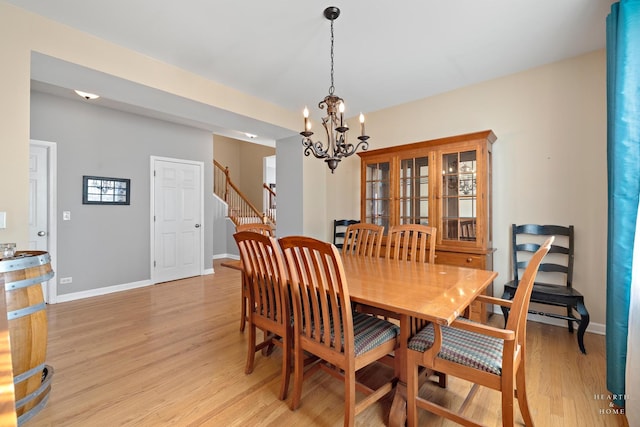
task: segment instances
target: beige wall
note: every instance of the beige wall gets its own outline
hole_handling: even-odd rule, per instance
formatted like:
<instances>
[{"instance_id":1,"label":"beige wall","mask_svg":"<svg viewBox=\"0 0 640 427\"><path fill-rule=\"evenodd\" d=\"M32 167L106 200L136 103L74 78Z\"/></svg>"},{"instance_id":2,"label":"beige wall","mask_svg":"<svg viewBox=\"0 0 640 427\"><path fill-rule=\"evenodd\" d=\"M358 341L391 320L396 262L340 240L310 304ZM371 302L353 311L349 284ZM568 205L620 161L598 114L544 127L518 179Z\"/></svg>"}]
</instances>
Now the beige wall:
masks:
<instances>
[{"instance_id":1,"label":"beige wall","mask_svg":"<svg viewBox=\"0 0 640 427\"><path fill-rule=\"evenodd\" d=\"M371 137L371 149L490 129L496 133L497 140L494 146L494 206L494 269L500 274L494 286L496 295L502 294L502 284L510 278L509 250L509 228L512 223L550 223L575 225L576 243L574 284L584 294L591 317L591 330L602 330L605 321L607 210L606 142L606 58L604 50L578 57L414 102L367 114L367 132ZM334 176L327 174L327 201L329 216L359 217L359 158L342 161ZM326 228L326 239L330 238L331 229Z\"/></svg>"},{"instance_id":2,"label":"beige wall","mask_svg":"<svg viewBox=\"0 0 640 427\"><path fill-rule=\"evenodd\" d=\"M213 135L214 153L214 159L223 166L228 167L231 180L237 184L240 184L241 159L240 152L240 141L232 138L218 135Z\"/></svg>"},{"instance_id":3,"label":"beige wall","mask_svg":"<svg viewBox=\"0 0 640 427\"><path fill-rule=\"evenodd\" d=\"M262 212L263 206L263 158L275 155L275 148L251 143L222 136L214 135L214 159L223 165L229 167L230 175L232 180L258 210Z\"/></svg>"},{"instance_id":4,"label":"beige wall","mask_svg":"<svg viewBox=\"0 0 640 427\"><path fill-rule=\"evenodd\" d=\"M0 60L2 64L0 68L0 114L3 124L0 128L0 171L11 179L0 179L0 211L7 211L7 229L0 230L0 242L16 242L20 248L26 246L28 234L28 156L29 128L30 64L31 51L35 51L183 97L294 130L299 124L298 114L245 94L156 60L40 17L4 3L0 3Z\"/></svg>"}]
</instances>

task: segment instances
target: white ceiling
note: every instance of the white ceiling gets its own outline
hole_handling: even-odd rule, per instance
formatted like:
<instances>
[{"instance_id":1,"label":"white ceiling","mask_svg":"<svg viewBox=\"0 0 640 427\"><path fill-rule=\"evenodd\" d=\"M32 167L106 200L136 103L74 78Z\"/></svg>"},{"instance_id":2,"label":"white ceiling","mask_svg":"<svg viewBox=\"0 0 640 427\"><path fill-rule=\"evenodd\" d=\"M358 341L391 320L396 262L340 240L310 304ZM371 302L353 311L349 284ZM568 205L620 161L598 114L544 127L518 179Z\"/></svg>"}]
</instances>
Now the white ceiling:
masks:
<instances>
[{"instance_id":1,"label":"white ceiling","mask_svg":"<svg viewBox=\"0 0 640 427\"><path fill-rule=\"evenodd\" d=\"M342 15L335 21L335 94L344 97L348 115L377 110L579 55L605 47L605 19L614 0L408 0L394 2L378 0L278 0L274 1L150 0L121 0L99 1L75 0L44 1L40 0L7 0L12 4L144 54L153 57L292 110L302 110L306 104L312 109L327 94L330 83L330 23L322 14L326 6L339 6ZM227 126L223 121L203 118L216 112L204 111L201 118L182 118L221 133L224 127L259 133L254 123ZM56 85L42 68L33 79ZM269 129L267 138L278 138L285 130ZM69 82L57 82L60 87L71 87ZM127 100L113 99L114 103L127 104ZM141 112L151 107L140 105Z\"/></svg>"}]
</instances>

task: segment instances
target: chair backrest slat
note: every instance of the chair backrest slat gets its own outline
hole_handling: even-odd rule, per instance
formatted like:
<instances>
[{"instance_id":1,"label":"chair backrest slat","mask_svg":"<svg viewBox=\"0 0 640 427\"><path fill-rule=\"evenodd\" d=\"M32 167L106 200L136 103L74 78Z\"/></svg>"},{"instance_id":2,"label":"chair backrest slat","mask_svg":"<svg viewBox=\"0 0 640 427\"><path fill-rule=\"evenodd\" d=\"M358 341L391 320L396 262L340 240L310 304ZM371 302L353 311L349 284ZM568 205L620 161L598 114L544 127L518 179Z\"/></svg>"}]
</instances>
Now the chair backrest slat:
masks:
<instances>
[{"instance_id":1,"label":"chair backrest slat","mask_svg":"<svg viewBox=\"0 0 640 427\"><path fill-rule=\"evenodd\" d=\"M555 241L548 251L549 255L539 267L537 271L551 274L544 277L538 276L538 281L542 282L551 280L552 284L561 284L571 288L572 282L574 255L574 230L573 226L526 224L520 225L512 224L512 259L513 277L516 282L520 280L520 275L527 266L532 256L540 247L542 242L550 236L555 236Z\"/></svg>"},{"instance_id":2,"label":"chair backrest slat","mask_svg":"<svg viewBox=\"0 0 640 427\"><path fill-rule=\"evenodd\" d=\"M342 249L342 255L352 255L368 257L379 257L382 245L384 227L378 225L366 223L351 224L346 230L344 242Z\"/></svg>"},{"instance_id":3,"label":"chair backrest slat","mask_svg":"<svg viewBox=\"0 0 640 427\"><path fill-rule=\"evenodd\" d=\"M236 226L236 232L247 231L251 231L259 233L265 235L269 236L274 237L274 231L271 225L262 223L247 223L241 224Z\"/></svg>"},{"instance_id":4,"label":"chair backrest slat","mask_svg":"<svg viewBox=\"0 0 640 427\"><path fill-rule=\"evenodd\" d=\"M437 229L434 227L418 224L404 224L390 227L386 244L386 258L434 263L435 261L435 244Z\"/></svg>"},{"instance_id":5,"label":"chair backrest slat","mask_svg":"<svg viewBox=\"0 0 640 427\"><path fill-rule=\"evenodd\" d=\"M287 325L290 321L290 311L289 294L286 290L286 276L283 258L277 240L272 237L252 231L242 231L234 234L239 250L245 276L248 280L250 308L262 317L267 318L279 325Z\"/></svg>"},{"instance_id":6,"label":"chair backrest slat","mask_svg":"<svg viewBox=\"0 0 640 427\"><path fill-rule=\"evenodd\" d=\"M354 347L353 323L350 300L343 266L338 250L334 245L311 238L300 236L291 236L280 238L279 242L284 254L292 292L294 315L294 327L296 334L325 347L327 351L350 354ZM344 332L344 343L340 342L340 331Z\"/></svg>"}]
</instances>

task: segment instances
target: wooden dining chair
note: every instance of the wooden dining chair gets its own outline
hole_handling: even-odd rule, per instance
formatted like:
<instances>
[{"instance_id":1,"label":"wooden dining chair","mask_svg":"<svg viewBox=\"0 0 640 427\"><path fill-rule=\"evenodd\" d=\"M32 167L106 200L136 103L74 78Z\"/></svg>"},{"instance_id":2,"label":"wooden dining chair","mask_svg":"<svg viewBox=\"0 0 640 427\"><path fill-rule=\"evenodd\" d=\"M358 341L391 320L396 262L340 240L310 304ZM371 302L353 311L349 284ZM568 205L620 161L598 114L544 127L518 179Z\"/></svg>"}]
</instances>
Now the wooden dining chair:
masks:
<instances>
[{"instance_id":1,"label":"wooden dining chair","mask_svg":"<svg viewBox=\"0 0 640 427\"><path fill-rule=\"evenodd\" d=\"M392 390L395 381L391 380L374 390L362 383L356 383L355 372L362 368L388 356L398 345L399 327L382 319L362 313L352 312L348 287L340 254L334 245L308 237L292 236L279 239L280 245L284 252L292 292L294 319L294 376L291 409L295 411L300 405L303 381L319 369L325 370L335 377L342 378L345 384L345 405L344 426L353 426L356 415ZM305 363L305 351L319 358L313 364ZM356 389L367 396L356 403ZM305 365L309 367L305 372Z\"/></svg>"},{"instance_id":2,"label":"wooden dining chair","mask_svg":"<svg viewBox=\"0 0 640 427\"><path fill-rule=\"evenodd\" d=\"M247 223L236 225L236 232L249 231L256 232L268 236L275 237L273 228L271 225L263 223ZM241 293L241 310L240 331L244 333L247 317L248 293L248 285L246 282L246 278L243 274L242 280Z\"/></svg>"},{"instance_id":3,"label":"wooden dining chair","mask_svg":"<svg viewBox=\"0 0 640 427\"><path fill-rule=\"evenodd\" d=\"M275 237L274 231L273 227L269 224L257 222L255 223L248 223L236 225L236 232L245 231L252 231L256 232L273 237Z\"/></svg>"},{"instance_id":4,"label":"wooden dining chair","mask_svg":"<svg viewBox=\"0 0 640 427\"><path fill-rule=\"evenodd\" d=\"M418 426L418 407L466 426L478 426L482 425L464 415L464 411L479 385L500 391L502 395L502 426L514 426L514 395L516 395L525 425L529 426L533 425L526 394L525 375L526 317L533 285L539 264L550 248L554 238L550 237L533 256L524 272L513 301L480 295L477 299L487 303L510 307L511 314L505 330L457 318L449 327L430 323L411 338L408 344L407 357L407 404L408 426ZM447 408L419 396L418 375L420 366L432 371L438 371L474 383L469 394L458 411Z\"/></svg>"},{"instance_id":5,"label":"wooden dining chair","mask_svg":"<svg viewBox=\"0 0 640 427\"><path fill-rule=\"evenodd\" d=\"M249 331L247 356L245 370L245 374L250 374L253 370L256 352L274 345L282 347L282 365L281 386L278 399L285 400L290 379L291 365L292 331L290 301L284 264L279 244L275 238L251 231L234 233L234 237L238 245L245 275L249 286L247 294L249 303L248 320ZM256 331L259 327L263 333L263 339L260 343L256 343Z\"/></svg>"},{"instance_id":6,"label":"wooden dining chair","mask_svg":"<svg viewBox=\"0 0 640 427\"><path fill-rule=\"evenodd\" d=\"M379 257L381 252L384 230L384 226L367 223L358 223L347 226L342 251L342 255L350 255L370 257Z\"/></svg>"},{"instance_id":7,"label":"wooden dining chair","mask_svg":"<svg viewBox=\"0 0 640 427\"><path fill-rule=\"evenodd\" d=\"M437 229L436 227L418 224L403 224L401 225L395 225L390 227L386 243L386 252L385 257L389 258L420 262L424 262L435 263L435 245Z\"/></svg>"}]
</instances>

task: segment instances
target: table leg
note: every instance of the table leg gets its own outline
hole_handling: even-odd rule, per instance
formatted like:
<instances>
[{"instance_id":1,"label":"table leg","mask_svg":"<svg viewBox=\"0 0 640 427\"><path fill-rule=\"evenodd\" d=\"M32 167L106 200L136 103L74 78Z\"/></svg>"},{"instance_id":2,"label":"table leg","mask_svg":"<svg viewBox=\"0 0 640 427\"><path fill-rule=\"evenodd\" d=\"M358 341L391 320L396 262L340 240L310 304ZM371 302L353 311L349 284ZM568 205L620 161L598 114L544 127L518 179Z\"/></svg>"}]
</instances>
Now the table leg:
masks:
<instances>
[{"instance_id":1,"label":"table leg","mask_svg":"<svg viewBox=\"0 0 640 427\"><path fill-rule=\"evenodd\" d=\"M406 422L407 414L407 395L406 384L398 382L396 386L396 389L390 412L389 417L389 425L392 427L404 427Z\"/></svg>"},{"instance_id":2,"label":"table leg","mask_svg":"<svg viewBox=\"0 0 640 427\"><path fill-rule=\"evenodd\" d=\"M410 316L404 315L400 315L400 333L399 346L395 353L395 374L398 379L397 385L389 416L389 425L393 427L401 427L405 426L407 415L406 409L407 405L407 390L406 382L407 374L406 351L410 335L411 324L410 323Z\"/></svg>"}]
</instances>

